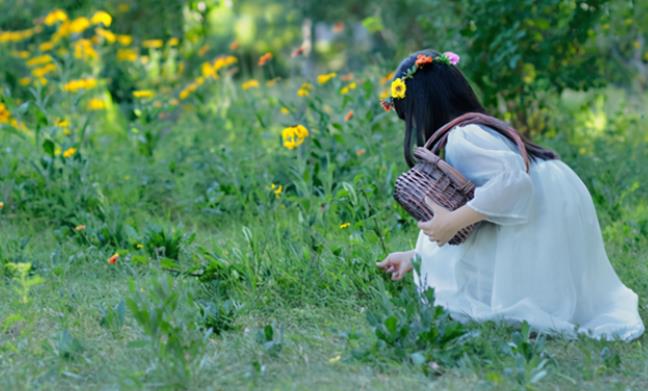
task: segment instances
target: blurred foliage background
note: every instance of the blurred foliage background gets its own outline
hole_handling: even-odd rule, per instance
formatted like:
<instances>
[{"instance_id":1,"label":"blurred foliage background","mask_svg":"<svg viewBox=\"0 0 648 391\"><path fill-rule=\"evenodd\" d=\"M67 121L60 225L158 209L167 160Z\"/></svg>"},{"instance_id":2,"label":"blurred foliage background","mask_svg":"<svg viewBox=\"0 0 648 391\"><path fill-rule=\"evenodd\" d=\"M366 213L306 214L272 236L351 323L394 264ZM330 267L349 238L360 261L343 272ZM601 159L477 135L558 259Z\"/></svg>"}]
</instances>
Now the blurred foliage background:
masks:
<instances>
[{"instance_id":1,"label":"blurred foliage background","mask_svg":"<svg viewBox=\"0 0 648 391\"><path fill-rule=\"evenodd\" d=\"M179 51L190 63L194 53L218 53L227 51L232 42L236 42L242 77L257 73L256 58L271 50L275 55L271 70L264 69L265 76L311 75L323 70L356 71L370 64L392 66L412 51L426 47L454 51L462 55L462 67L477 88L489 109L507 117L521 127L536 130L545 128L543 109L547 96L567 89L580 90L612 84L636 93L645 90L648 80L648 4L642 1L622 0L562 0L532 1L468 0L449 2L438 0L406 0L369 2L352 0L325 2L301 0L273 1L256 0L152 1L102 1L67 0L58 2L56 6L71 15L87 15L101 8L115 17L112 32L132 36L136 43L152 39L168 40L175 37L181 41ZM51 2L40 0L0 1L0 30L26 30L51 10ZM299 48L303 50L304 62L291 61L290 53ZM4 79L11 78L4 66ZM112 91L116 96L125 95L122 91Z\"/></svg>"}]
</instances>

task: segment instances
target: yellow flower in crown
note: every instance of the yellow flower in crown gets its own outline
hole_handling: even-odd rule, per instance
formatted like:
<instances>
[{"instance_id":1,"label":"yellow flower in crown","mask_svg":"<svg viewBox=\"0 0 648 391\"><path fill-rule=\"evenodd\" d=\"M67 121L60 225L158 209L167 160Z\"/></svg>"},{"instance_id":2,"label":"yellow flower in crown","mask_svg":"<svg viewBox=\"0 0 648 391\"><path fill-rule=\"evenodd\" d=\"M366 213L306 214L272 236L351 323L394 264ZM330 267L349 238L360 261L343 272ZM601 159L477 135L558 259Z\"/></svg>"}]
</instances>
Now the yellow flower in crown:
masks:
<instances>
[{"instance_id":1,"label":"yellow flower in crown","mask_svg":"<svg viewBox=\"0 0 648 391\"><path fill-rule=\"evenodd\" d=\"M397 78L391 82L391 94L392 98L397 98L401 99L405 98L406 90L406 86L405 81L401 78Z\"/></svg>"}]
</instances>

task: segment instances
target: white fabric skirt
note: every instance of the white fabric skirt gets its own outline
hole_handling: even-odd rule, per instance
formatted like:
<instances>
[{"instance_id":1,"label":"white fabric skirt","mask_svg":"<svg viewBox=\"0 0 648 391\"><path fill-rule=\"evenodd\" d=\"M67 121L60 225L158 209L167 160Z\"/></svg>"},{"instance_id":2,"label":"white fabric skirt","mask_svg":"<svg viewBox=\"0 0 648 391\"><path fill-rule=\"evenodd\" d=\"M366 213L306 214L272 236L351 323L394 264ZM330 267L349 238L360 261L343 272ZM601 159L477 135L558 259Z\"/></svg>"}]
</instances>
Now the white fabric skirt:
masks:
<instances>
[{"instance_id":1,"label":"white fabric skirt","mask_svg":"<svg viewBox=\"0 0 648 391\"><path fill-rule=\"evenodd\" d=\"M575 337L577 333L585 333L594 338L631 340L644 333L644 325L638 313L638 296L620 281L607 256L593 201L585 185L569 166L558 159L535 162L529 174L533 182L533 202L528 221L522 224L506 225L483 222L463 244L440 247L420 231L415 250L421 259L420 274L414 272L414 281L420 289L434 287L436 295L435 304L443 306L458 320L500 320L515 323L526 320L535 330Z\"/></svg>"}]
</instances>

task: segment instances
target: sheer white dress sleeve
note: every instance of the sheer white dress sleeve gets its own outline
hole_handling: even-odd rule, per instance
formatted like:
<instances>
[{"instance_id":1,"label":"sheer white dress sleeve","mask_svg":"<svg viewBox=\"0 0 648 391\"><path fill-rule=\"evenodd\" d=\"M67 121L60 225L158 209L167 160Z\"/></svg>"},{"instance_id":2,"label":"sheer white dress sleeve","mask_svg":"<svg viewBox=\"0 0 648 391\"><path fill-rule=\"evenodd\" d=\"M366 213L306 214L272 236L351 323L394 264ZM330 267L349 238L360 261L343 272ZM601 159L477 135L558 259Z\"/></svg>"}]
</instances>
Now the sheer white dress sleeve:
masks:
<instances>
[{"instance_id":1,"label":"sheer white dress sleeve","mask_svg":"<svg viewBox=\"0 0 648 391\"><path fill-rule=\"evenodd\" d=\"M528 221L530 207L533 199L533 184L529 175L525 170L524 162L513 143L491 129L487 130L475 125L454 128L448 136L446 155L448 162L456 168L476 185L474 198L467 203L469 207L487 216L486 220L501 225L511 225L524 223Z\"/></svg>"}]
</instances>

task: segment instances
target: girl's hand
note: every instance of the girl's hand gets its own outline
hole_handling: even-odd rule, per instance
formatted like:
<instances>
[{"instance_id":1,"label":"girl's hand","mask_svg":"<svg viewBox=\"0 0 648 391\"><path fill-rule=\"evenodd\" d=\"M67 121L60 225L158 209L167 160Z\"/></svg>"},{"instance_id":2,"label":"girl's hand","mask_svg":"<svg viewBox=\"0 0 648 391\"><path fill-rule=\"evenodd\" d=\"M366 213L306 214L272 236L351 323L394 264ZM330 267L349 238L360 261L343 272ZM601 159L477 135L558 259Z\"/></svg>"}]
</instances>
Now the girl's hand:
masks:
<instances>
[{"instance_id":1,"label":"girl's hand","mask_svg":"<svg viewBox=\"0 0 648 391\"><path fill-rule=\"evenodd\" d=\"M437 242L438 246L440 247L444 245L457 234L460 228L456 223L456 219L454 219L453 212L436 203L426 196L424 200L428 206L432 209L434 216L432 219L424 222L418 222L418 227L433 241Z\"/></svg>"},{"instance_id":2,"label":"girl's hand","mask_svg":"<svg viewBox=\"0 0 648 391\"><path fill-rule=\"evenodd\" d=\"M394 252L390 254L381 262L376 263L377 266L382 269L386 272L392 274L392 280L400 280L404 277L406 273L412 270L412 264L411 260L415 254L414 250L404 252Z\"/></svg>"}]
</instances>

